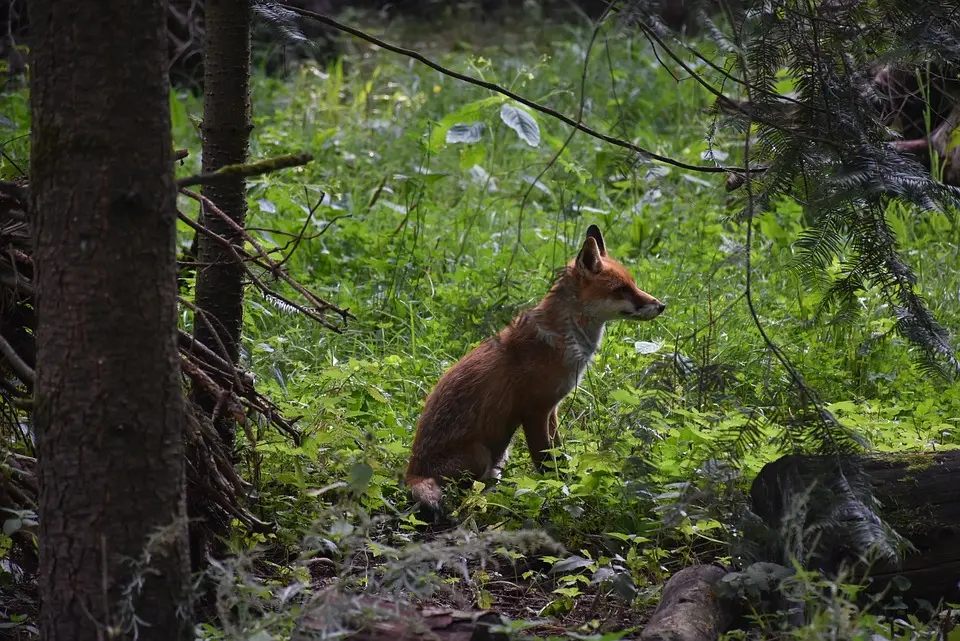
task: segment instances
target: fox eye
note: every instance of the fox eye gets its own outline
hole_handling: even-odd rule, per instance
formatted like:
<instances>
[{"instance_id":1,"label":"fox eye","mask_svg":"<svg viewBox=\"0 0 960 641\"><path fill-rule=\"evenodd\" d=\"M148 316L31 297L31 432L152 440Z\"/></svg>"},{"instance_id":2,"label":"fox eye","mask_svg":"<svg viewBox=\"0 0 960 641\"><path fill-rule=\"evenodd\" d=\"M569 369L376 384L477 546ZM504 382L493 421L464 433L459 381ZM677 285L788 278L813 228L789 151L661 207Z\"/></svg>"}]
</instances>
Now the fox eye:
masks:
<instances>
[{"instance_id":1,"label":"fox eye","mask_svg":"<svg viewBox=\"0 0 960 641\"><path fill-rule=\"evenodd\" d=\"M631 287L627 285L623 285L618 287L614 291L614 293L618 294L625 297L631 296L633 292Z\"/></svg>"}]
</instances>

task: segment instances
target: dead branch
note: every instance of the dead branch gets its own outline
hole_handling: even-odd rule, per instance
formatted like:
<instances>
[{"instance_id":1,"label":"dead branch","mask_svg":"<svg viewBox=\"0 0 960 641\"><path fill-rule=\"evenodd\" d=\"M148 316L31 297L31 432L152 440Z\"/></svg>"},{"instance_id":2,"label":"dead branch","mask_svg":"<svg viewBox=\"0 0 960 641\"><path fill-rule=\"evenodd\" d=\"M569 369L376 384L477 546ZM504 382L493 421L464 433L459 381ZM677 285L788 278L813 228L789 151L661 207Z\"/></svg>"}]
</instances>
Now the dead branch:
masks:
<instances>
[{"instance_id":1,"label":"dead branch","mask_svg":"<svg viewBox=\"0 0 960 641\"><path fill-rule=\"evenodd\" d=\"M295 280L279 265L271 257L268 251L240 225L235 222L207 198L201 194L182 188L181 193L201 203L206 212L219 216L239 235L256 249L259 258L251 257L252 262L265 269L275 278L286 283L305 298L318 311L331 311L341 316L341 321L345 324L349 318L356 318L348 310L329 302L307 289ZM247 273L263 293L286 304L337 333L342 331L316 312L298 304L267 287L251 270L247 269ZM246 251L231 244L235 256Z\"/></svg>"},{"instance_id":2,"label":"dead branch","mask_svg":"<svg viewBox=\"0 0 960 641\"><path fill-rule=\"evenodd\" d=\"M228 376L232 376L235 386L238 391L243 389L243 385L241 381L240 374L236 372L235 367L230 364L230 360L226 347L213 327L212 320L217 320L215 318L182 297L178 297L178 302L194 312L195 319L203 323L206 329L210 331L215 338L217 348L220 352L220 358L227 367L229 372Z\"/></svg>"},{"instance_id":3,"label":"dead branch","mask_svg":"<svg viewBox=\"0 0 960 641\"><path fill-rule=\"evenodd\" d=\"M35 380L35 373L33 369L27 365L6 339L0 336L0 353L18 376L24 383L33 384Z\"/></svg>"},{"instance_id":4,"label":"dead branch","mask_svg":"<svg viewBox=\"0 0 960 641\"><path fill-rule=\"evenodd\" d=\"M306 153L279 156L246 164L227 165L214 172L204 173L182 178L177 181L177 187L182 188L198 185L207 185L225 180L257 176L287 168L305 165L313 160L312 154Z\"/></svg>"}]
</instances>

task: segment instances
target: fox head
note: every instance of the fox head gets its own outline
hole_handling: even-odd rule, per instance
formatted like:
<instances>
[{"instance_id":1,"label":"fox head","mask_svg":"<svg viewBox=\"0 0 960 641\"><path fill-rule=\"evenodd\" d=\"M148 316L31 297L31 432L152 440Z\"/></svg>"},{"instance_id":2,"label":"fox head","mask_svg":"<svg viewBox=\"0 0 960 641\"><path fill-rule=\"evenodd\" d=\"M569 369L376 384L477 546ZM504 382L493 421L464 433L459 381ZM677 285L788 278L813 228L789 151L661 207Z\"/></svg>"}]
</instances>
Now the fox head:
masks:
<instances>
[{"instance_id":1,"label":"fox head","mask_svg":"<svg viewBox=\"0 0 960 641\"><path fill-rule=\"evenodd\" d=\"M597 225L589 225L582 248L570 265L568 272L576 282L580 301L587 315L603 322L618 319L651 320L662 313L666 307L659 300L639 289L626 269L607 254L603 237Z\"/></svg>"}]
</instances>

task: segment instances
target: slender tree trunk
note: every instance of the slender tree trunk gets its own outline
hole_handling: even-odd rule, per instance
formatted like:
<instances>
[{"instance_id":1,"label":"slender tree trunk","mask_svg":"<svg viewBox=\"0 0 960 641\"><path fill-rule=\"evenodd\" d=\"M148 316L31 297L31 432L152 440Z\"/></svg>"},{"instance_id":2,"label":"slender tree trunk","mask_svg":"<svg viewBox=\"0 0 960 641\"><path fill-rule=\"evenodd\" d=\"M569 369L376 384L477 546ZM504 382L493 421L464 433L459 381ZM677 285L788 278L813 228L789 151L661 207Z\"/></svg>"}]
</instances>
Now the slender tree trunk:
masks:
<instances>
[{"instance_id":1,"label":"slender tree trunk","mask_svg":"<svg viewBox=\"0 0 960 641\"><path fill-rule=\"evenodd\" d=\"M251 128L249 85L250 63L250 0L207 0L205 4L206 35L204 61L203 172L212 172L226 165L246 162ZM196 304L206 314L206 321L198 318L195 323L196 339L234 363L238 360L243 298L243 269L222 246L201 235L198 242L200 268L197 276ZM203 193L240 225L244 225L246 210L245 180L239 178L203 187ZM233 229L216 215L204 214L204 223L206 227L241 246L243 241ZM217 425L225 442L232 447L235 436L235 423L224 415ZM208 413L215 410L217 400L208 395L197 398Z\"/></svg>"},{"instance_id":2,"label":"slender tree trunk","mask_svg":"<svg viewBox=\"0 0 960 641\"><path fill-rule=\"evenodd\" d=\"M203 172L212 172L226 165L246 162L249 135L251 130L249 85L250 65L250 0L205 0L205 15L203 148ZM243 300L243 269L225 248L201 234L198 239L198 271L196 281L196 304L201 312L195 320L196 339L234 364L238 362ZM244 225L246 210L245 180L239 178L203 187L203 193L237 223ZM208 531L222 534L223 524L198 522L204 517L198 496L190 499L190 515L198 524L191 529L190 540L192 567L195 572L204 569ZM230 415L219 408L216 397L197 388L193 398L208 415L217 414L216 426L226 448L231 451L234 447L236 424ZM203 223L207 228L239 245L244 241L228 224L216 215L204 212ZM207 588L201 608L204 612L211 609L212 592ZM228 389L232 384L230 380L220 380L220 384Z\"/></svg>"},{"instance_id":3,"label":"slender tree trunk","mask_svg":"<svg viewBox=\"0 0 960 641\"><path fill-rule=\"evenodd\" d=\"M38 290L37 370L35 412L40 470L41 635L43 639L82 641L108 638L175 639L192 637L183 602L189 584L184 495L183 402L176 338L175 192L166 65L165 0L107 0L63 3L52 0L30 0L29 7L33 40L30 96L32 116L31 188ZM148 567L132 567L130 559L143 561L150 552Z\"/></svg>"}]
</instances>

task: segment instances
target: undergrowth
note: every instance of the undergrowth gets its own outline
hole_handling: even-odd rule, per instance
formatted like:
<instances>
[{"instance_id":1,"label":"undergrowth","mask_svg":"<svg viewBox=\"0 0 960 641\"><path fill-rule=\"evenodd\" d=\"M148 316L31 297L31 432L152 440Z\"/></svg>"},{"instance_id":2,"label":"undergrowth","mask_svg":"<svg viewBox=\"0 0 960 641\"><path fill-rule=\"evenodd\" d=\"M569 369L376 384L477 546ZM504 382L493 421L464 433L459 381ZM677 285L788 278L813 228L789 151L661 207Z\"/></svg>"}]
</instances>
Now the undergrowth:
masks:
<instances>
[{"instance_id":1,"label":"undergrowth","mask_svg":"<svg viewBox=\"0 0 960 641\"><path fill-rule=\"evenodd\" d=\"M667 312L650 324L611 323L596 360L578 389L561 404L560 466L548 475L535 474L520 436L501 483L490 493L467 492L457 510L467 537L487 537L509 563L491 569L475 559L438 571L435 583L448 589L419 595L509 612L516 618L551 622L545 634L571 629L589 633L628 629L623 607L649 611L669 573L692 562L724 555L739 495L761 467L778 456L790 379L760 338L744 300L745 228L731 220L720 175L687 173L657 164L629 162L604 144L567 128L502 98L371 46L348 41L345 57L325 69L307 63L283 79L254 75L252 159L307 150L316 158L306 167L249 180L249 226L267 246L283 247L306 226L307 236L287 264L300 281L352 311L358 318L342 335L329 332L276 303L253 295L245 303L243 359L258 375L257 386L297 422L305 438L299 446L263 427L240 439L242 473L255 484L255 510L281 527L270 537L236 530L233 546L242 561L219 568L235 623L240 602L259 615L204 635L260 639L289 629L294 596L342 585L366 590L404 584L393 565L424 545L400 480L423 399L444 370L545 293L556 270L574 255L590 222L601 225L610 254L625 263L643 289L667 303ZM399 23L379 29L387 40L423 50L453 70L490 80L569 115L582 114L590 126L691 164L734 156L742 140L718 134L708 149L711 97L675 63L667 73L639 32L600 34L582 71L590 26L516 24L482 42L466 40L462 26L429 33ZM800 205L786 199L754 221L753 297L765 329L839 419L879 450L912 451L956 445L960 389L931 380L914 366L910 346L891 332L896 321L875 289L859 292L864 322L843 326L815 316L819 300L792 267L804 215ZM918 289L944 327L960 327L959 228L946 213L915 214L897 205L885 214L919 276ZM892 624L861 614L839 587L807 584L812 605L832 593L813 623L867 639L871 631L890 633ZM192 150L180 174L198 171L200 101L187 93L171 96L176 147ZM25 93L0 96L11 126L0 120L7 139L28 127ZM563 548L518 550L514 535L542 527ZM730 455L741 426L753 421L762 436L735 462ZM23 139L3 147L8 155L26 159ZM468 553L432 550L456 565ZM250 577L265 572L273 577L264 584ZM817 627L796 633L814 639ZM687 63L708 74L704 62Z\"/></svg>"}]
</instances>

